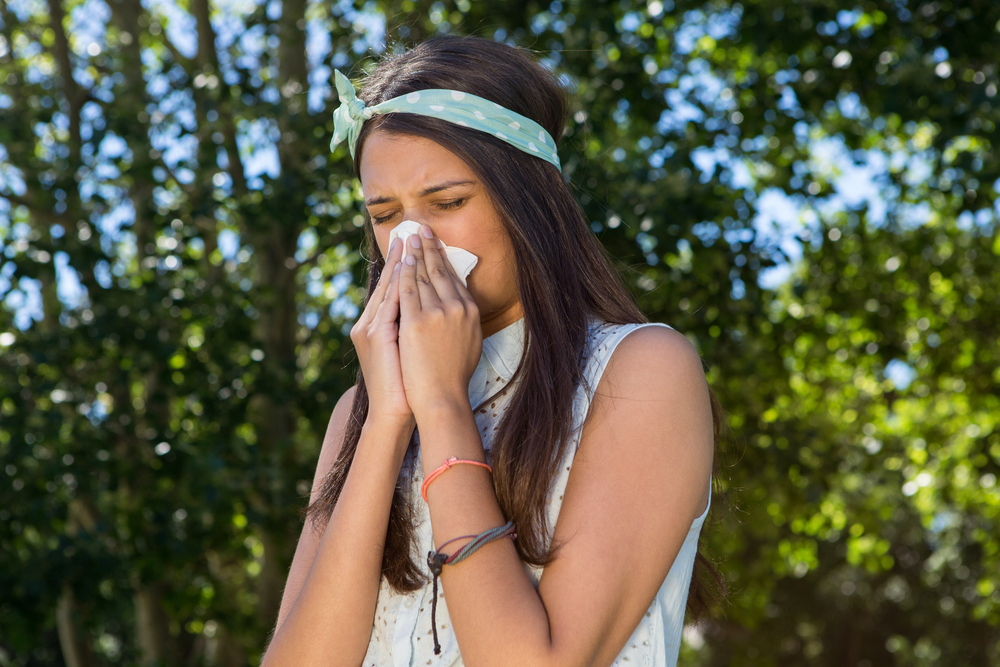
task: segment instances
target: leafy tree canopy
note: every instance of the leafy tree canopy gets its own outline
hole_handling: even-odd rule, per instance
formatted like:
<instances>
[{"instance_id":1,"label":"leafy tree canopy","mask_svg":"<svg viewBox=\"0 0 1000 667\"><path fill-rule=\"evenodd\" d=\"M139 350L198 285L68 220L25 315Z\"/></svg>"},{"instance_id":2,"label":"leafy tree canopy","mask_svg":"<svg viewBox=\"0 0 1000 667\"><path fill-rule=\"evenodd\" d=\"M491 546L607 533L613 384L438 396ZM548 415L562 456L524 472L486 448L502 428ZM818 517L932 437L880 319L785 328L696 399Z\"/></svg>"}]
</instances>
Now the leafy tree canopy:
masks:
<instances>
[{"instance_id":1,"label":"leafy tree canopy","mask_svg":"<svg viewBox=\"0 0 1000 667\"><path fill-rule=\"evenodd\" d=\"M439 33L479 34L529 49L561 78L573 106L560 152L572 188L646 313L685 332L699 349L731 422L721 482L731 503L708 534L731 587L729 602L716 618L687 629L683 660L694 665L994 665L1000 662L1000 476L998 290L1000 158L997 153L1000 5L990 0L727 1L511 2L170 0L8 0L0 9L0 486L0 665L257 664L274 619L320 443L333 405L356 373L347 332L364 296L363 214L346 147L331 152L334 68L358 77L379 57Z\"/></svg>"}]
</instances>

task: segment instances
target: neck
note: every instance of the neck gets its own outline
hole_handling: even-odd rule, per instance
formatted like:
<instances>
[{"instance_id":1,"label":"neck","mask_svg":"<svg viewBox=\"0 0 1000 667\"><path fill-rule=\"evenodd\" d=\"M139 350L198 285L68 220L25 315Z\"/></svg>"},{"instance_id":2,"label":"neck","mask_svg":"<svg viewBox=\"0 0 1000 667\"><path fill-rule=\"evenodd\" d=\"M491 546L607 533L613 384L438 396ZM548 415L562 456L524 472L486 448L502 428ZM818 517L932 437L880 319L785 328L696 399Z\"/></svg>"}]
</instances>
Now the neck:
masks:
<instances>
[{"instance_id":1,"label":"neck","mask_svg":"<svg viewBox=\"0 0 1000 667\"><path fill-rule=\"evenodd\" d=\"M513 305L505 309L488 314L481 317L482 335L484 339L519 320L524 316L523 310L519 301L515 301Z\"/></svg>"}]
</instances>

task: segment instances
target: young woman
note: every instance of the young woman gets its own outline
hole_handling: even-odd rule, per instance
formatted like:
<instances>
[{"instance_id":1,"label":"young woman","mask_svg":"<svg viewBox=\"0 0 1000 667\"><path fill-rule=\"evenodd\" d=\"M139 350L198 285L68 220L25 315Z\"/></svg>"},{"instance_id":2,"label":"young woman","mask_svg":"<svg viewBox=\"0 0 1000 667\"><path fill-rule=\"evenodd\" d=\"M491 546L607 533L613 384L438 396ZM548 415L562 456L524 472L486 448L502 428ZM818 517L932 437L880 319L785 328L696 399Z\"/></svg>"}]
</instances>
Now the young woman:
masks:
<instances>
[{"instance_id":1,"label":"young woman","mask_svg":"<svg viewBox=\"0 0 1000 667\"><path fill-rule=\"evenodd\" d=\"M709 508L714 439L713 404L699 357L684 336L665 326L649 324L624 290L563 179L555 149L563 128L566 102L554 77L518 50L486 39L449 37L428 40L407 53L386 59L366 80L359 100L347 78L340 77L334 144L347 140L362 184L369 218L365 228L372 255L367 304L351 334L362 366L357 384L341 398L333 412L316 471L309 513L292 563L276 629L262 664L274 666L445 665L480 666L675 665L702 524ZM465 249L479 258L465 288L440 245ZM420 232L390 245L391 231L407 219L421 223Z\"/></svg>"}]
</instances>

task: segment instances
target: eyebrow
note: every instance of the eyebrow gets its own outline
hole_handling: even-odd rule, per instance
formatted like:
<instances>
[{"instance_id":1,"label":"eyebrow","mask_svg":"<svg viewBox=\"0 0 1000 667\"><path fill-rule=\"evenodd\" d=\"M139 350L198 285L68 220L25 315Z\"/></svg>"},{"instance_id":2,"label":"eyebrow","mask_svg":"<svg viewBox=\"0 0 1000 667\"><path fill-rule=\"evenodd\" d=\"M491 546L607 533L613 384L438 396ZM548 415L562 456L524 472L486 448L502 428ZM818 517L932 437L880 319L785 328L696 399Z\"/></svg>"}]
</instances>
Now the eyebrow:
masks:
<instances>
[{"instance_id":1,"label":"eyebrow","mask_svg":"<svg viewBox=\"0 0 1000 667\"><path fill-rule=\"evenodd\" d=\"M419 196L422 197L458 186L475 184L469 180L458 180L456 181L450 181L426 188L419 193ZM384 197L377 197L365 200L365 205L369 207L391 202L397 199L394 197L382 196Z\"/></svg>"}]
</instances>

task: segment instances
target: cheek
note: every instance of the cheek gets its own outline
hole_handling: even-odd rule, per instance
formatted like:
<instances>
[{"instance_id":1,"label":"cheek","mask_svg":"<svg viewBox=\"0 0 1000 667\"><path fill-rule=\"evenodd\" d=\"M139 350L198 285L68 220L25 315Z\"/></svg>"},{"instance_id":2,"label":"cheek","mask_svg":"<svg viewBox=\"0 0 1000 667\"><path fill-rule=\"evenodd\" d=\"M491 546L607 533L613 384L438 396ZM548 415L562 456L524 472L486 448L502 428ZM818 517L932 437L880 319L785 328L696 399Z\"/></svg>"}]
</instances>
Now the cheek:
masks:
<instances>
[{"instance_id":1,"label":"cheek","mask_svg":"<svg viewBox=\"0 0 1000 667\"><path fill-rule=\"evenodd\" d=\"M510 254L509 249L509 242L501 223L487 210L471 211L468 217L463 220L462 224L446 228L441 231L449 234L447 238L442 233L442 240L449 245L454 245L465 249L479 257L481 265L496 264L507 260Z\"/></svg>"},{"instance_id":2,"label":"cheek","mask_svg":"<svg viewBox=\"0 0 1000 667\"><path fill-rule=\"evenodd\" d=\"M478 295L489 300L506 299L510 292L517 292L514 258L505 238L501 236L492 243L482 244L477 252L470 250L479 256L479 261L470 276L470 283L476 289L472 290Z\"/></svg>"},{"instance_id":3,"label":"cheek","mask_svg":"<svg viewBox=\"0 0 1000 667\"><path fill-rule=\"evenodd\" d=\"M391 230L378 227L374 227L374 233L375 239L380 253L383 258L388 254L388 242Z\"/></svg>"},{"instance_id":4,"label":"cheek","mask_svg":"<svg viewBox=\"0 0 1000 667\"><path fill-rule=\"evenodd\" d=\"M477 239L480 248L483 277L489 279L493 284L495 289L500 291L509 289L509 284L514 283L515 261L509 239L498 221L482 230Z\"/></svg>"}]
</instances>

